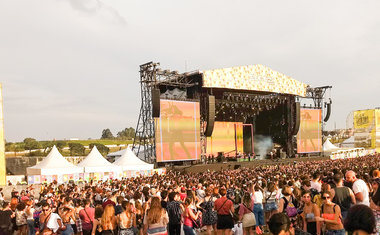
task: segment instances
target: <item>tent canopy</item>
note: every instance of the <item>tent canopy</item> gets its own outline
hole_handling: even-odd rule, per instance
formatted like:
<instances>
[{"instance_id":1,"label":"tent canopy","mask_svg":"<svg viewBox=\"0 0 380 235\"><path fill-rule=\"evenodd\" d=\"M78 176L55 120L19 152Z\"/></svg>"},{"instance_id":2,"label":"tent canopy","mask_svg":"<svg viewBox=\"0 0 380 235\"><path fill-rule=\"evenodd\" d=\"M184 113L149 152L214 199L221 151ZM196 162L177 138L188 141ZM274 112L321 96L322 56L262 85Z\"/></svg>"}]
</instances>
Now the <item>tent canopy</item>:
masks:
<instances>
[{"instance_id":1,"label":"tent canopy","mask_svg":"<svg viewBox=\"0 0 380 235\"><path fill-rule=\"evenodd\" d=\"M34 166L30 167L27 168L27 175L50 175L69 174L80 173L84 172L82 167L78 167L72 164L65 159L58 150L55 145L53 147L47 156L40 162Z\"/></svg>"},{"instance_id":2,"label":"tent canopy","mask_svg":"<svg viewBox=\"0 0 380 235\"><path fill-rule=\"evenodd\" d=\"M341 145L341 147L345 147L348 148L355 147L355 141L354 136L352 136L342 142Z\"/></svg>"},{"instance_id":3,"label":"tent canopy","mask_svg":"<svg viewBox=\"0 0 380 235\"><path fill-rule=\"evenodd\" d=\"M154 168L154 164L150 164L143 161L136 156L130 148L128 145L123 155L113 163L114 165L121 166L123 171L128 170L151 170Z\"/></svg>"},{"instance_id":4,"label":"tent canopy","mask_svg":"<svg viewBox=\"0 0 380 235\"><path fill-rule=\"evenodd\" d=\"M335 145L330 142L330 139L327 139L323 145L323 151L327 152L331 152L336 150L339 149L339 148L335 146Z\"/></svg>"},{"instance_id":5,"label":"tent canopy","mask_svg":"<svg viewBox=\"0 0 380 235\"><path fill-rule=\"evenodd\" d=\"M91 173L92 172L116 172L121 170L121 167L113 165L104 158L97 149L95 145L87 157L78 164L78 166L83 167L85 172Z\"/></svg>"}]
</instances>

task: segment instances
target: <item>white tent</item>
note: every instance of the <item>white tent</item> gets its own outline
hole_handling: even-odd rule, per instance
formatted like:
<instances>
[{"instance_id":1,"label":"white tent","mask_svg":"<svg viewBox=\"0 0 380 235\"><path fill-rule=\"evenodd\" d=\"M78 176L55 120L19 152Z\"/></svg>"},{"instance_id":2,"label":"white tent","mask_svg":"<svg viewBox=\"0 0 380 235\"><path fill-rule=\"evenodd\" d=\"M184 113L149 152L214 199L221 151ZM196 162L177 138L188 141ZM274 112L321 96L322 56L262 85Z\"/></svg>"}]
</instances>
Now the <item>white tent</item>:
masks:
<instances>
[{"instance_id":1,"label":"white tent","mask_svg":"<svg viewBox=\"0 0 380 235\"><path fill-rule=\"evenodd\" d=\"M336 150L339 149L339 148L335 146L335 145L330 142L330 139L327 139L323 145L323 151L326 152L331 152Z\"/></svg>"},{"instance_id":2,"label":"white tent","mask_svg":"<svg viewBox=\"0 0 380 235\"><path fill-rule=\"evenodd\" d=\"M130 170L151 170L154 168L154 164L150 164L143 161L136 156L130 148L128 145L123 155L113 163L113 164L117 166L121 166L123 171Z\"/></svg>"},{"instance_id":3,"label":"white tent","mask_svg":"<svg viewBox=\"0 0 380 235\"><path fill-rule=\"evenodd\" d=\"M84 172L92 173L97 172L116 172L121 171L121 167L116 166L107 161L100 153L97 149L95 145L87 157L77 165L84 168Z\"/></svg>"},{"instance_id":4,"label":"white tent","mask_svg":"<svg viewBox=\"0 0 380 235\"><path fill-rule=\"evenodd\" d=\"M27 168L27 175L54 175L69 174L80 173L84 172L82 167L78 167L72 164L65 159L60 153L56 147L57 146L53 146L52 150L49 153L43 160L34 166L30 167Z\"/></svg>"},{"instance_id":5,"label":"white tent","mask_svg":"<svg viewBox=\"0 0 380 235\"><path fill-rule=\"evenodd\" d=\"M108 154L107 157L121 157L126 151L126 149L124 149L114 152Z\"/></svg>"}]
</instances>

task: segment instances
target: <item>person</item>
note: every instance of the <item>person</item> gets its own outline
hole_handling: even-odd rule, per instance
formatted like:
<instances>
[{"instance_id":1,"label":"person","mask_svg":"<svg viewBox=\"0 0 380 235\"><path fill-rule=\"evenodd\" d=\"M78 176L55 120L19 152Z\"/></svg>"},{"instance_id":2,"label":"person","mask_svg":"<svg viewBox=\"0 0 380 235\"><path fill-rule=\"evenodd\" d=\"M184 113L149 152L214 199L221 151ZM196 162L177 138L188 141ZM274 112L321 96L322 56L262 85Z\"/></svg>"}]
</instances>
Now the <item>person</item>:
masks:
<instances>
[{"instance_id":1,"label":"person","mask_svg":"<svg viewBox=\"0 0 380 235\"><path fill-rule=\"evenodd\" d=\"M17 227L18 235L26 235L27 233L27 216L25 211L26 205L26 204L22 202L17 205L15 214L16 218L16 223Z\"/></svg>"},{"instance_id":2,"label":"person","mask_svg":"<svg viewBox=\"0 0 380 235\"><path fill-rule=\"evenodd\" d=\"M203 202L203 206L204 212L202 216L202 221L204 226L205 224L206 228L206 233L209 235L213 234L212 233L212 230L216 231L217 215L216 211L214 209L214 205L216 198L215 199L212 195L212 191L210 187L208 187L205 192L205 196Z\"/></svg>"},{"instance_id":3,"label":"person","mask_svg":"<svg viewBox=\"0 0 380 235\"><path fill-rule=\"evenodd\" d=\"M35 211L34 206L34 202L32 198L31 200L27 201L26 205L27 205L25 212L26 212L27 219L27 223L28 235L34 235L35 233L34 222L34 218L33 216Z\"/></svg>"},{"instance_id":4,"label":"person","mask_svg":"<svg viewBox=\"0 0 380 235\"><path fill-rule=\"evenodd\" d=\"M349 209L346 219L344 222L344 227L348 234L349 235L366 235L375 234L376 230L376 224L374 215L372 211L368 206L359 204L354 206Z\"/></svg>"},{"instance_id":5,"label":"person","mask_svg":"<svg viewBox=\"0 0 380 235\"><path fill-rule=\"evenodd\" d=\"M311 197L311 192L309 191L304 191L302 194L302 200L304 204L302 211L301 216L303 220L303 231L308 232L313 235L319 235L321 234L320 223L315 221L315 217L320 217L320 211L318 207L315 203L312 202Z\"/></svg>"},{"instance_id":6,"label":"person","mask_svg":"<svg viewBox=\"0 0 380 235\"><path fill-rule=\"evenodd\" d=\"M117 220L115 214L114 206L110 203L105 206L103 214L101 218L101 235L112 235L116 234L117 228Z\"/></svg>"},{"instance_id":7,"label":"person","mask_svg":"<svg viewBox=\"0 0 380 235\"><path fill-rule=\"evenodd\" d=\"M254 188L255 192L254 190L253 200L254 204L253 210L256 220L257 227L258 225L261 231L262 230L265 223L264 222L264 217L263 202L264 196L259 185L255 185Z\"/></svg>"},{"instance_id":8,"label":"person","mask_svg":"<svg viewBox=\"0 0 380 235\"><path fill-rule=\"evenodd\" d=\"M118 196L116 199L116 203L117 201L115 208L114 207L115 211L115 214L116 216L120 214L120 212L121 214L123 210L122 205L123 200L124 202L124 197L122 196Z\"/></svg>"},{"instance_id":9,"label":"person","mask_svg":"<svg viewBox=\"0 0 380 235\"><path fill-rule=\"evenodd\" d=\"M343 185L343 175L339 173L338 173L333 176L333 182L335 183L336 187L331 189L331 193L333 198L332 202L336 203L341 208L341 212L343 220L346 218L348 211L351 206L351 204L355 204L356 203L356 199L354 194L351 189Z\"/></svg>"},{"instance_id":10,"label":"person","mask_svg":"<svg viewBox=\"0 0 380 235\"><path fill-rule=\"evenodd\" d=\"M62 219L62 223L65 225L65 229L61 231L61 235L73 235L74 233L74 231L70 222L71 219L74 218L74 208L68 207L69 206L65 206L60 209L60 213L59 214Z\"/></svg>"},{"instance_id":11,"label":"person","mask_svg":"<svg viewBox=\"0 0 380 235\"><path fill-rule=\"evenodd\" d=\"M356 175L357 174L353 171L347 171L345 177L346 175L346 180L351 183L352 183L352 189L355 195L356 200L356 204L363 204L369 206L370 202L369 201L369 190L366 183L362 180L357 178Z\"/></svg>"},{"instance_id":12,"label":"person","mask_svg":"<svg viewBox=\"0 0 380 235\"><path fill-rule=\"evenodd\" d=\"M234 226L234 224L232 214L234 213L234 209L233 202L226 197L226 190L224 187L220 189L220 193L221 197L216 200L214 204L214 209L216 210L217 214L217 234L222 234L223 232L226 234L230 234L231 230Z\"/></svg>"},{"instance_id":13,"label":"person","mask_svg":"<svg viewBox=\"0 0 380 235\"><path fill-rule=\"evenodd\" d=\"M135 206L136 220L136 221L137 235L141 234L142 235L143 233L143 208L139 200L138 200L134 202Z\"/></svg>"},{"instance_id":14,"label":"person","mask_svg":"<svg viewBox=\"0 0 380 235\"><path fill-rule=\"evenodd\" d=\"M119 235L133 235L135 234L136 222L136 217L134 213L133 212L133 206L130 202L126 201L123 201L121 204L123 211L122 213L118 214L117 218L117 222L120 230L119 233Z\"/></svg>"},{"instance_id":15,"label":"person","mask_svg":"<svg viewBox=\"0 0 380 235\"><path fill-rule=\"evenodd\" d=\"M326 230L325 235L345 235L345 231L342 223L341 212L340 207L334 203L332 201L332 196L330 191L324 191L322 194L322 198L324 202L321 209L321 216L319 217L315 216L316 221L323 222L326 226Z\"/></svg>"},{"instance_id":16,"label":"person","mask_svg":"<svg viewBox=\"0 0 380 235\"><path fill-rule=\"evenodd\" d=\"M270 231L273 235L295 235L295 230L292 226L291 220L289 218L286 214L282 213L277 213L272 215L268 222L268 226Z\"/></svg>"},{"instance_id":17,"label":"person","mask_svg":"<svg viewBox=\"0 0 380 235\"><path fill-rule=\"evenodd\" d=\"M169 193L168 197L169 201L167 204L167 210L169 221L168 227L170 235L180 235L181 233L181 219L183 208L182 210L182 205L180 201L180 197L178 192L173 191Z\"/></svg>"},{"instance_id":18,"label":"person","mask_svg":"<svg viewBox=\"0 0 380 235\"><path fill-rule=\"evenodd\" d=\"M239 207L239 220L242 221L243 230L243 234L246 235L253 235L253 229L256 224L256 220L255 216L253 212L254 203L251 197L250 193L246 192L243 197L243 200Z\"/></svg>"},{"instance_id":19,"label":"person","mask_svg":"<svg viewBox=\"0 0 380 235\"><path fill-rule=\"evenodd\" d=\"M10 203L8 201L4 201L2 210L0 210L0 234L5 235L9 235L13 234L12 227L12 223L11 218L14 217L14 213L12 211L10 207Z\"/></svg>"},{"instance_id":20,"label":"person","mask_svg":"<svg viewBox=\"0 0 380 235\"><path fill-rule=\"evenodd\" d=\"M65 229L63 226L62 220L58 214L53 212L51 208L49 203L45 201L42 205L42 213L41 213L39 218L40 226L40 234L43 235L52 235L57 233L60 228L61 230Z\"/></svg>"},{"instance_id":21,"label":"person","mask_svg":"<svg viewBox=\"0 0 380 235\"><path fill-rule=\"evenodd\" d=\"M187 197L185 200L184 204L183 221L183 230L185 235L194 235L196 234L194 228L194 222L192 221L196 221L200 215L201 213L201 211L199 211L195 214L191 206L193 203L193 198L191 197Z\"/></svg>"},{"instance_id":22,"label":"person","mask_svg":"<svg viewBox=\"0 0 380 235\"><path fill-rule=\"evenodd\" d=\"M161 234L167 234L167 225L169 221L168 215L166 211L166 210L161 207L160 199L157 197L152 197L150 202L150 206L146 213L146 215L144 218L144 234L152 235Z\"/></svg>"},{"instance_id":23,"label":"person","mask_svg":"<svg viewBox=\"0 0 380 235\"><path fill-rule=\"evenodd\" d=\"M85 199L84 202L85 207L81 210L79 212L79 216L81 220L82 228L83 235L90 235L92 231L93 227L92 224L94 220L95 209L90 206L91 204L91 200L89 199Z\"/></svg>"},{"instance_id":24,"label":"person","mask_svg":"<svg viewBox=\"0 0 380 235\"><path fill-rule=\"evenodd\" d=\"M285 213L294 221L297 215L297 211L296 209L298 205L298 203L292 194L292 189L290 186L286 185L285 185L282 190L282 192L283 198L282 196L279 202L279 207L278 211L282 213Z\"/></svg>"},{"instance_id":25,"label":"person","mask_svg":"<svg viewBox=\"0 0 380 235\"><path fill-rule=\"evenodd\" d=\"M277 198L278 191L274 182L270 182L268 185L267 190L266 190L264 195L265 199L265 213L266 223L272 215L276 213L277 213L278 207Z\"/></svg>"},{"instance_id":26,"label":"person","mask_svg":"<svg viewBox=\"0 0 380 235\"><path fill-rule=\"evenodd\" d=\"M310 182L311 189L313 189L317 191L317 192L321 192L321 189L322 185L320 181L320 176L319 172L315 172L312 177L312 180Z\"/></svg>"},{"instance_id":27,"label":"person","mask_svg":"<svg viewBox=\"0 0 380 235\"><path fill-rule=\"evenodd\" d=\"M102 230L101 223L101 219L104 211L102 206L100 202L95 208L94 218L93 223L93 229L92 227L91 235L101 235Z\"/></svg>"},{"instance_id":28,"label":"person","mask_svg":"<svg viewBox=\"0 0 380 235\"><path fill-rule=\"evenodd\" d=\"M380 178L376 178L372 180L372 184L373 192L371 193L370 202L370 208L372 209L375 216L376 222L376 228L380 233L380 192L379 188L380 184Z\"/></svg>"}]
</instances>

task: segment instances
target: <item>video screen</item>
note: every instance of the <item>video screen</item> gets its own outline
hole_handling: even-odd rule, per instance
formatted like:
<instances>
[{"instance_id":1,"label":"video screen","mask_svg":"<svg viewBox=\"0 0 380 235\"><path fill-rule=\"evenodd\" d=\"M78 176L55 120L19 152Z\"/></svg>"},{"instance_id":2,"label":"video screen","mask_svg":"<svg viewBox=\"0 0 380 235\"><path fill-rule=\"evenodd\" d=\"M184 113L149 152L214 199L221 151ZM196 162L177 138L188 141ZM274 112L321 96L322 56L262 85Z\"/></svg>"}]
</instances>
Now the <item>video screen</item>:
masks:
<instances>
[{"instance_id":1,"label":"video screen","mask_svg":"<svg viewBox=\"0 0 380 235\"><path fill-rule=\"evenodd\" d=\"M322 109L300 109L300 127L299 131L297 135L297 152L301 153L322 152L322 132L321 127Z\"/></svg>"},{"instance_id":2,"label":"video screen","mask_svg":"<svg viewBox=\"0 0 380 235\"><path fill-rule=\"evenodd\" d=\"M200 159L201 154L200 133L200 107L198 102L192 102L168 100L160 100L160 118L155 118L156 138L156 156L157 162L193 160Z\"/></svg>"},{"instance_id":3,"label":"video screen","mask_svg":"<svg viewBox=\"0 0 380 235\"><path fill-rule=\"evenodd\" d=\"M355 111L354 114L354 131L355 147L372 148L376 148L376 134L377 128L375 120L375 110L373 109L371 110L363 110Z\"/></svg>"},{"instance_id":4,"label":"video screen","mask_svg":"<svg viewBox=\"0 0 380 235\"><path fill-rule=\"evenodd\" d=\"M216 158L218 152L222 152L226 155L235 156L236 148L238 153L243 153L243 127L242 122L214 122L214 129L211 137L207 137L207 156L213 154Z\"/></svg>"}]
</instances>

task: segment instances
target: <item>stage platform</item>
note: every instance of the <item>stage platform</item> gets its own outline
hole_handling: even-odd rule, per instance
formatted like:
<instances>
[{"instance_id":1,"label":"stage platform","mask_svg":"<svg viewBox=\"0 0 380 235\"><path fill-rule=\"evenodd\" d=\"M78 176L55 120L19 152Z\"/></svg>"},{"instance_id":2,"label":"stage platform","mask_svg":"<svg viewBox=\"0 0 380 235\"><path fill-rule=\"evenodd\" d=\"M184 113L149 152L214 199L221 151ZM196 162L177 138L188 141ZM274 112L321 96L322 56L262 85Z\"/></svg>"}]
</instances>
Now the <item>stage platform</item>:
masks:
<instances>
[{"instance_id":1,"label":"stage platform","mask_svg":"<svg viewBox=\"0 0 380 235\"><path fill-rule=\"evenodd\" d=\"M167 168L177 171L183 171L187 172L196 173L202 172L208 170L212 171L216 171L232 169L236 169L239 167L253 167L267 165L289 164L293 164L295 160L296 162L306 161L312 161L325 160L329 160L329 157L323 157L317 156L319 157L310 157L294 158L278 159L272 160L268 159L260 160L253 160L249 162L234 162L232 161L220 163L202 164L193 165L189 166L175 166L172 168Z\"/></svg>"}]
</instances>

